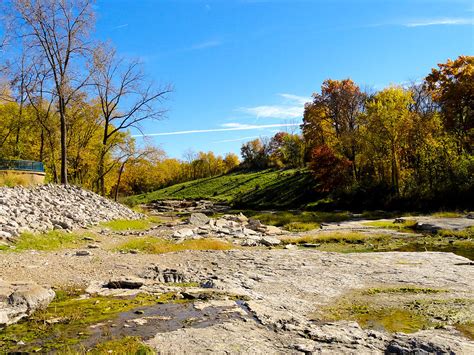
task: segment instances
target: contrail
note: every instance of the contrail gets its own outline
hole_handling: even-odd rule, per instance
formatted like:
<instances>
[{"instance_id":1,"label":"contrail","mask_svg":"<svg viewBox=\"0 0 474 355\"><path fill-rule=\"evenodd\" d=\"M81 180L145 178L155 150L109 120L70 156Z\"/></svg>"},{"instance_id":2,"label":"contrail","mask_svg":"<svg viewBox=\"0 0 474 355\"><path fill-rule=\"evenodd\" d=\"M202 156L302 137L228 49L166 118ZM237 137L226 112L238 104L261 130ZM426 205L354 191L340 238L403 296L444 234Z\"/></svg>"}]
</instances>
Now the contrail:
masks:
<instances>
[{"instance_id":1,"label":"contrail","mask_svg":"<svg viewBox=\"0 0 474 355\"><path fill-rule=\"evenodd\" d=\"M145 137L160 136L179 135L199 133L219 132L232 131L236 131L249 130L269 128L285 127L289 127L300 126L300 123L289 123L285 124L279 124L257 125L244 125L240 127L222 128L210 129L196 130L180 131L170 132L154 133L133 135L132 137Z\"/></svg>"}]
</instances>

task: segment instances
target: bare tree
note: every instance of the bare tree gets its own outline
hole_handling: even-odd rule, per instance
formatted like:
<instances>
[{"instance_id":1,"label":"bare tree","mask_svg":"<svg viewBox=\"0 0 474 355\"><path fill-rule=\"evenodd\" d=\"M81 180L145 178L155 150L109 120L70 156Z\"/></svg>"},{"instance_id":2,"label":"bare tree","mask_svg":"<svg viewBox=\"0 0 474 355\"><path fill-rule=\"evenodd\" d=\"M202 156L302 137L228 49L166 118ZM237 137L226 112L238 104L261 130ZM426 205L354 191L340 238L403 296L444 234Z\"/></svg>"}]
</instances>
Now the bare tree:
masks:
<instances>
[{"instance_id":1,"label":"bare tree","mask_svg":"<svg viewBox=\"0 0 474 355\"><path fill-rule=\"evenodd\" d=\"M119 132L131 128L141 130L141 123L147 120L154 120L161 119L166 112L162 107L158 107L171 91L171 87L167 86L157 88L151 83L147 81L142 71L139 61L129 61L117 56L115 50L108 45L104 44L97 47L93 55L92 81L99 99L104 123L104 129L98 167L98 191L105 196L105 188L104 179L108 170L105 166L105 156L115 147L111 143Z\"/></svg>"},{"instance_id":2,"label":"bare tree","mask_svg":"<svg viewBox=\"0 0 474 355\"><path fill-rule=\"evenodd\" d=\"M67 184L67 120L69 103L76 93L83 88L88 79L81 72L75 65L82 64L87 53L89 45L87 41L89 30L93 27L94 19L92 8L93 0L12 0L12 7L15 12L16 29L20 29L19 36L22 40L29 55L44 57L51 74L51 85L53 89L60 121L61 163L61 183Z\"/></svg>"},{"instance_id":3,"label":"bare tree","mask_svg":"<svg viewBox=\"0 0 474 355\"><path fill-rule=\"evenodd\" d=\"M46 144L49 148L50 152L49 162L52 172L53 180L56 184L59 181L57 168L56 164L57 130L53 122L55 118L54 115L54 109L55 95L47 89L47 82L51 80L51 73L48 66L40 62L36 62L32 64L31 71L32 76L25 88L26 94L28 98L28 104L34 110L35 118L41 127L39 161L45 161L44 149Z\"/></svg>"}]
</instances>

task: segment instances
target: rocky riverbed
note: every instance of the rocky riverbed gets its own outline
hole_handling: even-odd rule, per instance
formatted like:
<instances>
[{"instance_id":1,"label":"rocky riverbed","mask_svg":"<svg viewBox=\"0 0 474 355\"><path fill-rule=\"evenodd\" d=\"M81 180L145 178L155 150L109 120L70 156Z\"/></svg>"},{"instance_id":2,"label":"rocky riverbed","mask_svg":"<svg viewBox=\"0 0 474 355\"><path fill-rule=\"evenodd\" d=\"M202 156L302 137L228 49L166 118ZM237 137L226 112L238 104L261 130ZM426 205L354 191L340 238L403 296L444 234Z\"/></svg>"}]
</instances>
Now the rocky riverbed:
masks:
<instances>
[{"instance_id":1,"label":"rocky riverbed","mask_svg":"<svg viewBox=\"0 0 474 355\"><path fill-rule=\"evenodd\" d=\"M21 319L19 323L0 330L0 351L46 351L62 349L93 349L97 343L136 335L151 349L160 353L385 353L404 354L423 353L474 354L474 273L471 260L451 253L429 252L392 252L344 253L326 252L292 242L313 234L318 237L357 231L371 238L381 230L369 226L363 221L326 224L314 232L290 233L258 222L239 214L208 217L199 213L183 218L165 214L145 229L118 231L103 225L74 230L75 244L44 251L10 248L0 252L0 316L4 327ZM419 219L432 225L462 230L472 225L472 218L445 219ZM226 244L224 250L191 250L207 240ZM396 238L416 238L417 234L383 230ZM36 311L52 300L54 290L57 296L46 311ZM172 249L149 249L150 242ZM173 246L190 246L173 253ZM123 248L130 243L138 248Z\"/></svg>"}]
</instances>

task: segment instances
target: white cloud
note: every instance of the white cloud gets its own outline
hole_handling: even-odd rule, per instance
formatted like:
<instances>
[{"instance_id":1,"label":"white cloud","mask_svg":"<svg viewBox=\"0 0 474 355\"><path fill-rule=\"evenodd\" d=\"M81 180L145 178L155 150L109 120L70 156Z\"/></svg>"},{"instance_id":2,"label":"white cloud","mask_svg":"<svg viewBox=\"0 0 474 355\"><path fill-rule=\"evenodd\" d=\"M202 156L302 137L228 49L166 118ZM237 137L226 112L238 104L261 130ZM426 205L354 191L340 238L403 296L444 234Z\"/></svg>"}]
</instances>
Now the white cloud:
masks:
<instances>
[{"instance_id":1,"label":"white cloud","mask_svg":"<svg viewBox=\"0 0 474 355\"><path fill-rule=\"evenodd\" d=\"M252 116L259 118L268 118L291 119L300 118L303 116L305 103L309 102L311 100L305 97L292 94L285 93L281 93L277 95L286 100L283 104L273 105L264 105L252 107L243 107L238 110Z\"/></svg>"},{"instance_id":2,"label":"white cloud","mask_svg":"<svg viewBox=\"0 0 474 355\"><path fill-rule=\"evenodd\" d=\"M436 19L427 19L414 22L405 23L404 26L407 27L420 27L433 26L464 25L474 25L474 19L472 18L440 18Z\"/></svg>"},{"instance_id":3,"label":"white cloud","mask_svg":"<svg viewBox=\"0 0 474 355\"><path fill-rule=\"evenodd\" d=\"M298 118L302 117L304 110L303 106L290 106L274 105L269 106L259 106L255 107L241 108L240 111L244 112L250 115L255 116L258 118L279 118L283 119Z\"/></svg>"},{"instance_id":4,"label":"white cloud","mask_svg":"<svg viewBox=\"0 0 474 355\"><path fill-rule=\"evenodd\" d=\"M161 136L180 135L200 133L222 132L231 131L254 130L258 130L270 128L285 127L295 127L301 125L298 123L284 123L278 124L258 125L254 125L235 123L228 123L221 126L225 128L206 129L194 130L181 131L167 132L154 133L133 135L133 137L144 137Z\"/></svg>"},{"instance_id":5,"label":"white cloud","mask_svg":"<svg viewBox=\"0 0 474 355\"><path fill-rule=\"evenodd\" d=\"M303 105L307 103L308 102L312 101L311 98L309 98L292 94L285 93L281 93L278 95L290 101L294 101L295 102Z\"/></svg>"}]
</instances>

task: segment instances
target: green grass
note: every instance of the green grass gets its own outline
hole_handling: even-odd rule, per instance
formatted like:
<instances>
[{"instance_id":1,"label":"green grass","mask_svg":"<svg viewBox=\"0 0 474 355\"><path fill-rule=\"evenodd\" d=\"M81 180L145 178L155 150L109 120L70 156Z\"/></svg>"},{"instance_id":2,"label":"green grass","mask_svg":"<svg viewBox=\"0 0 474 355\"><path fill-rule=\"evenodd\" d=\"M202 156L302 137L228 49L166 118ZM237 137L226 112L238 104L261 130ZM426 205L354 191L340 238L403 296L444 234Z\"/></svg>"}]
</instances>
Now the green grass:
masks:
<instances>
[{"instance_id":1,"label":"green grass","mask_svg":"<svg viewBox=\"0 0 474 355\"><path fill-rule=\"evenodd\" d=\"M362 294L368 295L385 294L432 294L449 292L448 290L442 289L436 289L423 287L411 286L401 286L399 287L390 287L376 288L372 288L362 291Z\"/></svg>"},{"instance_id":2,"label":"green grass","mask_svg":"<svg viewBox=\"0 0 474 355\"><path fill-rule=\"evenodd\" d=\"M439 212L438 212L431 214L432 217L443 218L458 218L464 216L461 213L453 211L441 211Z\"/></svg>"},{"instance_id":3,"label":"green grass","mask_svg":"<svg viewBox=\"0 0 474 355\"><path fill-rule=\"evenodd\" d=\"M278 226L290 231L296 232L307 231L319 228L321 223L348 221L351 217L350 212L323 212L301 211L283 211L269 212L245 211L246 215L252 218L260 220L264 224Z\"/></svg>"},{"instance_id":4,"label":"green grass","mask_svg":"<svg viewBox=\"0 0 474 355\"><path fill-rule=\"evenodd\" d=\"M123 338L110 340L106 342L97 345L95 348L88 352L89 353L95 355L106 355L111 354L150 355L155 353L152 349L144 344L139 337L134 337L128 336Z\"/></svg>"},{"instance_id":5,"label":"green grass","mask_svg":"<svg viewBox=\"0 0 474 355\"><path fill-rule=\"evenodd\" d=\"M123 231L132 230L139 231L146 230L154 225L162 223L160 219L156 217L150 217L146 219L132 220L115 220L101 223L100 226L108 228L114 231Z\"/></svg>"},{"instance_id":6,"label":"green grass","mask_svg":"<svg viewBox=\"0 0 474 355\"><path fill-rule=\"evenodd\" d=\"M0 250L18 252L29 250L48 251L52 251L70 248L75 248L86 243L83 239L86 235L85 234L71 233L63 231L54 230L46 233L39 234L25 233L21 234L16 240L12 247L6 246L0 246Z\"/></svg>"},{"instance_id":7,"label":"green grass","mask_svg":"<svg viewBox=\"0 0 474 355\"><path fill-rule=\"evenodd\" d=\"M437 232L437 236L438 235L445 238L464 239L473 239L474 237L474 226L473 226L460 230L441 230Z\"/></svg>"},{"instance_id":8,"label":"green grass","mask_svg":"<svg viewBox=\"0 0 474 355\"><path fill-rule=\"evenodd\" d=\"M116 250L121 251L129 251L134 250L149 254L160 254L190 250L228 250L233 248L232 244L226 242L213 239L207 239L187 240L181 243L176 243L163 239L151 237L136 237L116 247Z\"/></svg>"},{"instance_id":9,"label":"green grass","mask_svg":"<svg viewBox=\"0 0 474 355\"><path fill-rule=\"evenodd\" d=\"M89 336L89 326L114 319L121 313L133 310L140 307L151 306L158 303L183 302L177 299L174 294L164 294L159 296L140 294L133 298L124 299L118 298L94 297L80 300L77 293L70 294L69 292L58 291L55 300L44 310L35 312L32 316L0 331L0 350L7 352L21 351L26 352L38 352L45 353L56 350L68 350L68 352ZM24 346L18 345L19 342L24 342Z\"/></svg>"},{"instance_id":10,"label":"green grass","mask_svg":"<svg viewBox=\"0 0 474 355\"><path fill-rule=\"evenodd\" d=\"M256 172L239 172L177 184L169 187L145 194L128 197L122 201L131 206L147 203L157 200L176 199L207 199L224 202L235 206L260 209L267 208L283 208L291 206L300 206L315 200L314 181L309 171L296 169L282 171L268 170Z\"/></svg>"},{"instance_id":11,"label":"green grass","mask_svg":"<svg viewBox=\"0 0 474 355\"><path fill-rule=\"evenodd\" d=\"M413 232L413 229L416 224L416 221L410 220L405 220L401 223L395 223L392 221L379 221L365 222L364 225L376 228L391 229L401 232Z\"/></svg>"},{"instance_id":12,"label":"green grass","mask_svg":"<svg viewBox=\"0 0 474 355\"><path fill-rule=\"evenodd\" d=\"M315 235L308 235L300 237L295 237L283 238L282 241L285 244L298 244L313 243L311 244L326 243L328 244L333 243L360 244L368 243L379 242L389 239L389 237L385 235L366 234L355 232L333 232L331 233L322 233Z\"/></svg>"}]
</instances>

